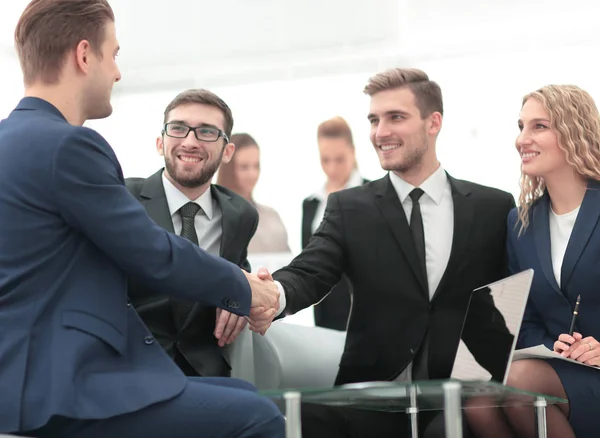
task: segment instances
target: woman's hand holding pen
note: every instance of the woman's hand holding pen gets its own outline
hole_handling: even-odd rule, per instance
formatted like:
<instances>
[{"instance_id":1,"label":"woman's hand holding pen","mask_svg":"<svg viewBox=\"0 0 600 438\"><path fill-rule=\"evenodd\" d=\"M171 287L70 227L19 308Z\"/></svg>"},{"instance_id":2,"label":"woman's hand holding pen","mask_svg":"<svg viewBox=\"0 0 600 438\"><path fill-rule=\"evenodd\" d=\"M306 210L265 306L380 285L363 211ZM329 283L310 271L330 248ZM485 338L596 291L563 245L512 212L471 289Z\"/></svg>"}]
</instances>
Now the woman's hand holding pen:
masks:
<instances>
[{"instance_id":1,"label":"woman's hand holding pen","mask_svg":"<svg viewBox=\"0 0 600 438\"><path fill-rule=\"evenodd\" d=\"M600 344L595 338L590 336L584 338L580 333L574 332L572 336L568 334L561 334L558 339L554 344L554 351L565 357L590 365L596 366L600 365Z\"/></svg>"}]
</instances>

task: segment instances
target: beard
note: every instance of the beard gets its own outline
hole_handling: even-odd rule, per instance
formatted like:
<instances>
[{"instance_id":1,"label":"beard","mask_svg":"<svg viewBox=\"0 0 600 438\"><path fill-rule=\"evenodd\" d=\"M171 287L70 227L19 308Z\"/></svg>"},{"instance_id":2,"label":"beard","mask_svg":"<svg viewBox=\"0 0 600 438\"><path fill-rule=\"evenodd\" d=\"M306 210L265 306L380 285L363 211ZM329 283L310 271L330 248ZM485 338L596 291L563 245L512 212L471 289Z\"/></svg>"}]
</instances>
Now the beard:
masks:
<instances>
[{"instance_id":1,"label":"beard","mask_svg":"<svg viewBox=\"0 0 600 438\"><path fill-rule=\"evenodd\" d=\"M219 167L224 153L224 147L216 158L208 162L203 156L204 161L204 165L200 171L196 172L183 172L180 167L177 166L171 158L165 158L165 166L168 173L173 179L176 182L183 187L190 188L197 188L211 181Z\"/></svg>"},{"instance_id":2,"label":"beard","mask_svg":"<svg viewBox=\"0 0 600 438\"><path fill-rule=\"evenodd\" d=\"M410 151L407 151L402 158L403 159L397 161L383 166L384 170L389 171L393 171L403 173L411 170L416 168L420 166L423 158L427 150L427 146L424 144Z\"/></svg>"},{"instance_id":3,"label":"beard","mask_svg":"<svg viewBox=\"0 0 600 438\"><path fill-rule=\"evenodd\" d=\"M429 148L426 137L426 132L424 128L415 138L411 139L409 144L404 144L400 147L405 149L404 154L399 158L393 161L391 159L389 163L382 164L382 168L387 171L391 171L403 173L413 170L420 167L424 156Z\"/></svg>"}]
</instances>

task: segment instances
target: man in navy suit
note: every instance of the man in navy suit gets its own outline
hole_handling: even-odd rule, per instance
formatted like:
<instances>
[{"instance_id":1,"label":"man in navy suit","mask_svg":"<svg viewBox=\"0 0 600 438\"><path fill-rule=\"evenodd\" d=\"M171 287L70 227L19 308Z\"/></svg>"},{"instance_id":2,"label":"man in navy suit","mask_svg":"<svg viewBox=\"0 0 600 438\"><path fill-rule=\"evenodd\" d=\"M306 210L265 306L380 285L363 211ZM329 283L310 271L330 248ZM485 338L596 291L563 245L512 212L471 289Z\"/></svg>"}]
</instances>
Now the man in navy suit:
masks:
<instances>
[{"instance_id":1,"label":"man in navy suit","mask_svg":"<svg viewBox=\"0 0 600 438\"><path fill-rule=\"evenodd\" d=\"M15 41L24 75L26 97L0 126L0 320L4 330L0 342L0 433L15 432L30 436L87 438L125 436L133 438L196 437L284 437L284 420L274 403L257 395L251 385L235 379L187 379L151 335L129 303L127 295L127 276L179 298L221 308L238 315L249 316L251 329L262 333L279 307L277 287L252 276L230 262L204 252L198 246L159 227L126 188L120 165L111 147L99 134L81 125L87 120L111 115L110 93L121 75L115 61L118 50L113 13L106 0L33 0L26 8L16 28Z\"/></svg>"}]
</instances>

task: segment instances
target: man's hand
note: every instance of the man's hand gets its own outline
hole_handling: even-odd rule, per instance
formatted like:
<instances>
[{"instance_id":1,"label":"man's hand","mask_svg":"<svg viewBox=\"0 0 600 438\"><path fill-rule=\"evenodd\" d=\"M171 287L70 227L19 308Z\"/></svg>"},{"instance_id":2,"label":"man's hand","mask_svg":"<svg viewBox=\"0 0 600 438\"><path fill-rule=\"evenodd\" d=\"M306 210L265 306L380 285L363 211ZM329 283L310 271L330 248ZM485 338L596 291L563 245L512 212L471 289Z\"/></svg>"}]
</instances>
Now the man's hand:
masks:
<instances>
[{"instance_id":1,"label":"man's hand","mask_svg":"<svg viewBox=\"0 0 600 438\"><path fill-rule=\"evenodd\" d=\"M218 345L221 347L228 345L235 341L235 340L241 331L247 324L247 320L243 317L238 316L220 308L216 308L216 325L214 335L218 340Z\"/></svg>"},{"instance_id":2,"label":"man's hand","mask_svg":"<svg viewBox=\"0 0 600 438\"><path fill-rule=\"evenodd\" d=\"M272 278L266 269L262 268L258 271L259 276L244 272L252 290L252 301L249 320L250 329L263 335L270 326L279 308L279 291L276 284L272 280Z\"/></svg>"},{"instance_id":3,"label":"man's hand","mask_svg":"<svg viewBox=\"0 0 600 438\"><path fill-rule=\"evenodd\" d=\"M257 275L261 280L274 281L272 276L269 271L265 268L261 268L257 271Z\"/></svg>"}]
</instances>

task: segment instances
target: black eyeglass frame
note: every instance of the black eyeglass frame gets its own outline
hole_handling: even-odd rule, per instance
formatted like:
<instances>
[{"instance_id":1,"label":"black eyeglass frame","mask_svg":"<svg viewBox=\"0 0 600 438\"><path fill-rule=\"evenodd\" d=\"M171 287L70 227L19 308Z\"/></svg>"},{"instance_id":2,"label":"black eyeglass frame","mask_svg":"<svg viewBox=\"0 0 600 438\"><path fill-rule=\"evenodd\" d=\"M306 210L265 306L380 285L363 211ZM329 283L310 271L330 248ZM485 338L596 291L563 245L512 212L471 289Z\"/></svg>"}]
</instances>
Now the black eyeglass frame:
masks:
<instances>
[{"instance_id":1,"label":"black eyeglass frame","mask_svg":"<svg viewBox=\"0 0 600 438\"><path fill-rule=\"evenodd\" d=\"M195 138L199 141L210 142L216 142L222 137L226 143L229 143L229 139L227 135L220 129L212 126L191 127L185 124L178 122L169 122L164 124L161 134L166 135L172 138L185 138L190 134L188 133L193 130ZM215 129L218 133L218 137L214 140L207 140L199 138L197 131L199 129L207 129L205 128ZM175 125L187 128L185 135L179 136L175 136L168 134L167 129L169 125Z\"/></svg>"}]
</instances>

